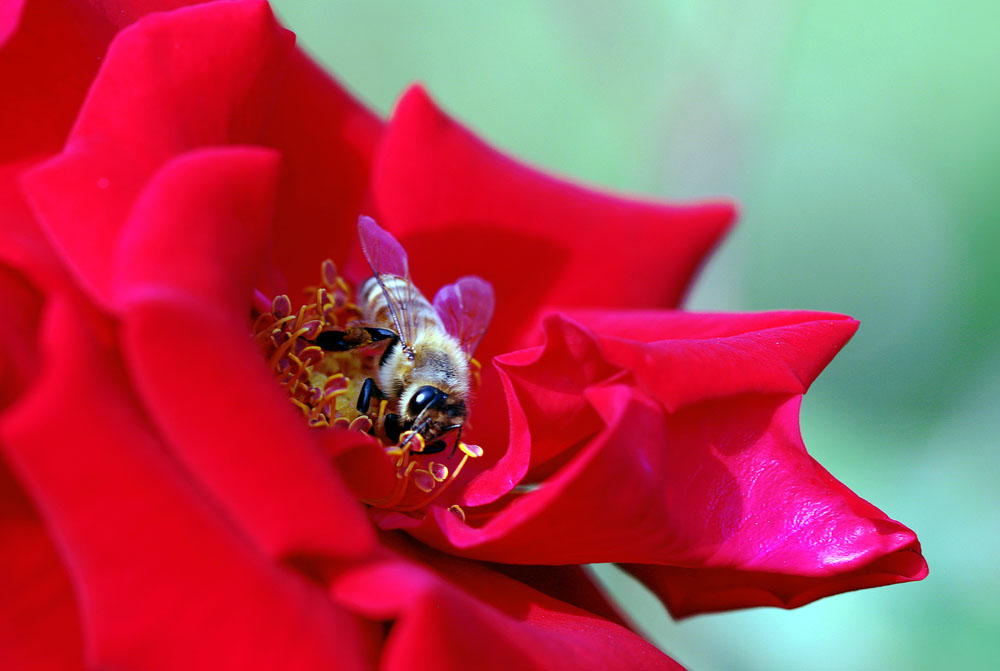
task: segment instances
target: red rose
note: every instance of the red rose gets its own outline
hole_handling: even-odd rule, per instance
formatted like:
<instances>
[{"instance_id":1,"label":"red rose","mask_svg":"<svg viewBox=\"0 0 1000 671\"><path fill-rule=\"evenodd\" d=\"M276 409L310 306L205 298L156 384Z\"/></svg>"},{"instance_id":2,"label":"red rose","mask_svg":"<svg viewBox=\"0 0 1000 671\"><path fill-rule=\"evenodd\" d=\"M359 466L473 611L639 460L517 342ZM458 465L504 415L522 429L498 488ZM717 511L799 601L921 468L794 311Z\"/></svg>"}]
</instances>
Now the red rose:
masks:
<instances>
[{"instance_id":1,"label":"red rose","mask_svg":"<svg viewBox=\"0 0 1000 671\"><path fill-rule=\"evenodd\" d=\"M419 87L406 94L387 125L361 107L303 56L263 2L218 2L144 15L179 3L102 3L100 8L40 1L0 9L0 117L6 140L0 152L0 305L3 309L0 409L0 545L0 659L6 668L236 669L312 668L677 668L673 662L627 628L579 563L621 561L678 615L754 605L796 606L835 592L922 578L927 572L914 534L850 492L807 455L796 428L799 398L857 327L848 317L820 313L696 314L673 312L699 262L731 224L729 205L669 206L600 194L542 175L493 151L442 113ZM407 248L416 283L427 291L474 272L494 284L498 311L476 355L485 365L467 436L484 450L431 499L362 506L398 483L392 463L374 440L357 431L312 427L292 403L277 340L269 362L251 337L253 328L318 297L303 290L333 280L331 256L353 281L363 278L354 223L361 212L372 212Z\"/></svg>"}]
</instances>

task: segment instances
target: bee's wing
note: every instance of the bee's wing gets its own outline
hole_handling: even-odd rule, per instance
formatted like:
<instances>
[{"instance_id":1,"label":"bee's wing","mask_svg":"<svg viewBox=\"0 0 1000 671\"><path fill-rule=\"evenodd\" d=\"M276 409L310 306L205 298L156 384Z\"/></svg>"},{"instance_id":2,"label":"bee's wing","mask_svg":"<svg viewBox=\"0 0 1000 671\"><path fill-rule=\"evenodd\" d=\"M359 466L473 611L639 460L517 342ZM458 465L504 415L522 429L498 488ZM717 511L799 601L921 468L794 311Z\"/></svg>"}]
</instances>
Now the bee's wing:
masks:
<instances>
[{"instance_id":1,"label":"bee's wing","mask_svg":"<svg viewBox=\"0 0 1000 671\"><path fill-rule=\"evenodd\" d=\"M495 301L492 285L478 276L466 276L440 289L433 300L433 304L447 331L459 341L467 356L471 358L485 332L493 314Z\"/></svg>"},{"instance_id":2,"label":"bee's wing","mask_svg":"<svg viewBox=\"0 0 1000 671\"><path fill-rule=\"evenodd\" d=\"M408 260L405 250L393 236L383 229L370 217L360 216L358 225L360 241L364 253L387 302L391 319L404 346L408 346L413 342L414 332L413 287L409 275Z\"/></svg>"}]
</instances>

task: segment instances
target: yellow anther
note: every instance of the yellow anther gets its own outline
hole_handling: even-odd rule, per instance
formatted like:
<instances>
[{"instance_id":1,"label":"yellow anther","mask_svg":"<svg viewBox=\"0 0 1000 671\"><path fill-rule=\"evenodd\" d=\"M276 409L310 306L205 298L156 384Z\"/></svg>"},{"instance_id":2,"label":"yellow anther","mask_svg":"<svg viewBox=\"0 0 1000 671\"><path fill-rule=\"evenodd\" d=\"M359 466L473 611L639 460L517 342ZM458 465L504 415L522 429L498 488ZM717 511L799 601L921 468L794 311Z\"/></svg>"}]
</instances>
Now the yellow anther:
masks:
<instances>
[{"instance_id":1,"label":"yellow anther","mask_svg":"<svg viewBox=\"0 0 1000 671\"><path fill-rule=\"evenodd\" d=\"M428 493L434 489L436 482L429 472L424 470L417 470L413 476L414 485L423 492Z\"/></svg>"},{"instance_id":2,"label":"yellow anther","mask_svg":"<svg viewBox=\"0 0 1000 671\"><path fill-rule=\"evenodd\" d=\"M460 441L459 445L459 449L464 453L470 457L474 458L478 458L483 456L484 452L480 446L474 445L470 445Z\"/></svg>"},{"instance_id":3,"label":"yellow anther","mask_svg":"<svg viewBox=\"0 0 1000 671\"><path fill-rule=\"evenodd\" d=\"M362 432L366 432L371 428L372 424L371 419L364 415L356 417L353 421L350 422L349 428L352 430L356 430Z\"/></svg>"},{"instance_id":4,"label":"yellow anther","mask_svg":"<svg viewBox=\"0 0 1000 671\"><path fill-rule=\"evenodd\" d=\"M454 504L447 509L461 519L464 523L466 520L466 516L464 511L462 507L458 504Z\"/></svg>"},{"instance_id":5,"label":"yellow anther","mask_svg":"<svg viewBox=\"0 0 1000 671\"><path fill-rule=\"evenodd\" d=\"M448 478L449 470L446 465L432 461L428 465L428 471L435 481L441 482Z\"/></svg>"},{"instance_id":6,"label":"yellow anther","mask_svg":"<svg viewBox=\"0 0 1000 671\"><path fill-rule=\"evenodd\" d=\"M420 453L424 451L425 447L425 441L422 435L413 431L406 431L400 436L399 445L402 447L409 446L410 451Z\"/></svg>"}]
</instances>

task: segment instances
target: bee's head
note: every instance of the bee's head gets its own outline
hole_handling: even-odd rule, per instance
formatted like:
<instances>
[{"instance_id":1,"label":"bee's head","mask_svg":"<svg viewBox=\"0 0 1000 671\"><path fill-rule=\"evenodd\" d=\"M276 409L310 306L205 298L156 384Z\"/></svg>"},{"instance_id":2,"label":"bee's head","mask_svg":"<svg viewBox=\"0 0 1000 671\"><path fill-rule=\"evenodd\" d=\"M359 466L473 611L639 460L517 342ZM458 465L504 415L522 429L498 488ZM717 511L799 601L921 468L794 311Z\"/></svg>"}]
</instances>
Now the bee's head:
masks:
<instances>
[{"instance_id":1,"label":"bee's head","mask_svg":"<svg viewBox=\"0 0 1000 671\"><path fill-rule=\"evenodd\" d=\"M465 421L467 414L466 406L463 400L451 396L440 388L430 385L414 385L413 389L404 394L401 400L403 404L402 410L403 426L421 434L427 443L431 443L451 431L459 428Z\"/></svg>"}]
</instances>

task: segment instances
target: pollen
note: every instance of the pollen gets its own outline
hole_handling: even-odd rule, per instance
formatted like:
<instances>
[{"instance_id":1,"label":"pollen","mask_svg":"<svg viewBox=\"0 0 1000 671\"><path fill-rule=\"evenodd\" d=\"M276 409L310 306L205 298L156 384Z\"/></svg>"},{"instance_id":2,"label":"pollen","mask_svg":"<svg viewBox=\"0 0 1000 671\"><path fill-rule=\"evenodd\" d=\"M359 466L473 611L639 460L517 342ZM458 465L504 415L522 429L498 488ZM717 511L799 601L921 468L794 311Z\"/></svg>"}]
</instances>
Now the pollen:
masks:
<instances>
[{"instance_id":1,"label":"pollen","mask_svg":"<svg viewBox=\"0 0 1000 671\"><path fill-rule=\"evenodd\" d=\"M374 405L366 414L357 410L357 400L366 379L377 376L378 352L359 350L340 352L325 351L313 343L318 335L327 330L342 330L348 325L361 322L362 313L353 300L354 290L339 273L335 264L329 259L321 263L319 284L305 289L303 303L296 308L289 296L282 294L269 298L260 291L255 292L252 309L252 337L279 385L286 391L290 402L302 415L304 423L316 430L343 430L358 431L372 436L379 442L371 449L381 449L395 470L395 485L381 498L362 501L373 507L401 512L418 517L456 480L470 459L479 459L483 454L482 448L460 441L450 449L430 455L422 454L427 447L421 434L405 431L394 441L387 435L386 418L393 411L385 399ZM470 359L470 383L474 389L479 387L481 365L474 359Z\"/></svg>"}]
</instances>

